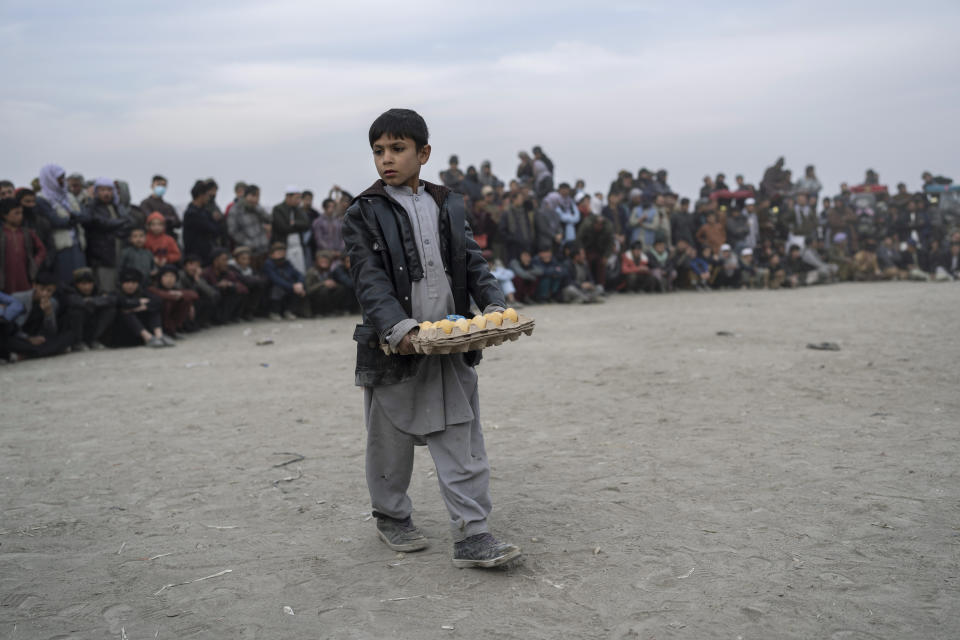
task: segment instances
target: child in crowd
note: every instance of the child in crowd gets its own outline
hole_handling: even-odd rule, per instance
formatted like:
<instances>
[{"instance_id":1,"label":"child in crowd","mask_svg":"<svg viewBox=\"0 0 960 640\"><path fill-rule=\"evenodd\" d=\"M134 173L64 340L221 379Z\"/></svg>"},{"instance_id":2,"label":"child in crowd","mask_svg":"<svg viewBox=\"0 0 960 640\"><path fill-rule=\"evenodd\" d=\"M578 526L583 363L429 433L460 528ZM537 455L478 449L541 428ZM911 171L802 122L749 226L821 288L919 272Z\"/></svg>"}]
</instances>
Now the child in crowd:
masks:
<instances>
[{"instance_id":1,"label":"child in crowd","mask_svg":"<svg viewBox=\"0 0 960 640\"><path fill-rule=\"evenodd\" d=\"M531 269L538 279L537 286L533 301L538 303L559 301L561 291L566 284L567 274L563 264L555 258L552 248L544 244L532 262Z\"/></svg>"},{"instance_id":2,"label":"child in crowd","mask_svg":"<svg viewBox=\"0 0 960 640\"><path fill-rule=\"evenodd\" d=\"M119 344L130 346L140 344L155 348L170 347L176 346L175 342L163 333L162 325L162 301L147 294L142 288L143 274L133 268L126 268L118 275L118 319L115 336Z\"/></svg>"},{"instance_id":3,"label":"child in crowd","mask_svg":"<svg viewBox=\"0 0 960 640\"><path fill-rule=\"evenodd\" d=\"M187 332L194 331L211 326L214 314L219 305L221 295L217 288L206 281L203 277L200 257L189 253L184 260L184 266L180 273L178 288L195 292L199 296L194 304L194 316L184 327Z\"/></svg>"},{"instance_id":4,"label":"child in crowd","mask_svg":"<svg viewBox=\"0 0 960 640\"><path fill-rule=\"evenodd\" d=\"M677 275L670 258L670 254L667 248L665 239L658 233L655 238L652 248L646 252L650 274L656 284L657 290L661 292L668 292L673 290L674 286L674 281Z\"/></svg>"},{"instance_id":5,"label":"child in crowd","mask_svg":"<svg viewBox=\"0 0 960 640\"><path fill-rule=\"evenodd\" d=\"M298 317L294 311L299 311L301 315L305 315L306 290L304 284L304 277L286 258L286 245L282 242L275 242L271 244L269 257L264 266L264 271L270 283L269 294L269 319L276 321L283 319L294 320Z\"/></svg>"},{"instance_id":6,"label":"child in crowd","mask_svg":"<svg viewBox=\"0 0 960 640\"><path fill-rule=\"evenodd\" d=\"M713 272L715 265L712 248L709 244L703 247L699 256L691 261L691 268L695 282L695 286L698 291L709 291Z\"/></svg>"},{"instance_id":7,"label":"child in crowd","mask_svg":"<svg viewBox=\"0 0 960 640\"><path fill-rule=\"evenodd\" d=\"M166 233L167 221L163 213L154 211L146 218L147 232L144 247L152 253L156 267L161 267L168 264L179 264L181 257L181 252L176 240Z\"/></svg>"},{"instance_id":8,"label":"child in crowd","mask_svg":"<svg viewBox=\"0 0 960 640\"><path fill-rule=\"evenodd\" d=\"M264 294L267 284L267 279L263 276L256 273L253 267L253 254L251 248L244 246L237 246L233 252L233 258L228 262L228 266L237 278L247 289L248 293L240 310L240 315L244 321L252 321L255 315L259 314Z\"/></svg>"},{"instance_id":9,"label":"child in crowd","mask_svg":"<svg viewBox=\"0 0 960 640\"><path fill-rule=\"evenodd\" d=\"M605 303L603 287L595 282L590 266L587 261L586 252L578 241L569 243L570 258L565 263L566 275L566 284L562 290L562 300L566 303L575 303L579 304L592 303Z\"/></svg>"},{"instance_id":10,"label":"child in crowd","mask_svg":"<svg viewBox=\"0 0 960 640\"><path fill-rule=\"evenodd\" d=\"M503 294L508 305L518 308L523 306L516 298L516 290L513 282L516 275L512 270L504 266L502 262L498 259L493 259L493 252L483 252L488 261L488 267L491 273L497 280Z\"/></svg>"},{"instance_id":11,"label":"child in crowd","mask_svg":"<svg viewBox=\"0 0 960 640\"><path fill-rule=\"evenodd\" d=\"M15 198L5 198L0 201L0 217L2 221L0 228L0 291L11 293L33 289L34 280L47 255L45 247L34 230L23 227L23 209Z\"/></svg>"},{"instance_id":12,"label":"child in crowd","mask_svg":"<svg viewBox=\"0 0 960 640\"><path fill-rule=\"evenodd\" d=\"M741 283L740 262L737 256L733 253L732 248L729 244L722 244L717 267L714 272L712 284L717 288L727 288L736 289L740 287Z\"/></svg>"},{"instance_id":13,"label":"child in crowd","mask_svg":"<svg viewBox=\"0 0 960 640\"><path fill-rule=\"evenodd\" d=\"M179 287L177 268L173 265L168 264L159 268L156 284L148 288L149 293L163 301L162 320L162 326L165 334L174 339L181 339L185 330L186 323L195 317L194 302L196 302L199 296L195 291Z\"/></svg>"},{"instance_id":14,"label":"child in crowd","mask_svg":"<svg viewBox=\"0 0 960 640\"><path fill-rule=\"evenodd\" d=\"M65 301L68 324L74 340L73 351L101 350L105 348L101 341L115 320L117 302L115 294L99 291L93 270L87 267L75 269L73 276L73 283L64 290L62 297Z\"/></svg>"},{"instance_id":15,"label":"child in crowd","mask_svg":"<svg viewBox=\"0 0 960 640\"><path fill-rule=\"evenodd\" d=\"M349 297L352 293L335 279L332 264L333 252L322 250L317 252L314 258L314 264L307 272L304 284L312 313L316 315L327 315L344 311L348 308L350 302Z\"/></svg>"},{"instance_id":16,"label":"child in crowd","mask_svg":"<svg viewBox=\"0 0 960 640\"><path fill-rule=\"evenodd\" d=\"M31 289L14 293L9 297L15 302L8 302L4 309L9 308L15 313L9 313L13 331L6 336L0 350L9 353L14 360L24 357L45 357L60 354L69 350L73 342L72 334L68 331L61 331L57 321L58 311L58 302L54 297L57 287L55 274L45 272L39 272Z\"/></svg>"},{"instance_id":17,"label":"child in crowd","mask_svg":"<svg viewBox=\"0 0 960 640\"><path fill-rule=\"evenodd\" d=\"M643 242L638 240L632 243L629 250L623 252L620 265L620 280L617 287L622 291L637 292L650 289L652 283L650 274L649 259L643 249Z\"/></svg>"},{"instance_id":18,"label":"child in crowd","mask_svg":"<svg viewBox=\"0 0 960 640\"><path fill-rule=\"evenodd\" d=\"M509 268L515 275L513 282L515 292L515 296L517 300L524 303L528 302L535 296L537 288L538 278L533 269L532 256L529 250L525 249L519 252L519 256L511 260L509 264Z\"/></svg>"},{"instance_id":19,"label":"child in crowd","mask_svg":"<svg viewBox=\"0 0 960 640\"><path fill-rule=\"evenodd\" d=\"M492 507L489 491L489 470L480 422L477 378L473 367L479 359L479 353L415 356L411 341L421 321L436 321L450 314L469 315L471 295L482 311L504 310L505 300L468 228L464 198L448 188L420 181L420 168L430 157L427 126L420 114L404 109L390 109L372 124L368 138L380 179L356 199L344 216L343 237L352 261L352 273L365 320L353 333L358 346L356 384L363 386L367 433L367 479L379 536L393 551L417 551L429 545L423 533L411 522L412 505L407 490L412 473L415 444L426 444L433 458L454 537L453 564L459 567L494 567L520 556L520 548L497 541L489 532L487 519ZM387 342L396 355L384 355L378 343Z\"/></svg>"},{"instance_id":20,"label":"child in crowd","mask_svg":"<svg viewBox=\"0 0 960 640\"><path fill-rule=\"evenodd\" d=\"M766 288L768 274L767 270L757 266L754 261L753 250L749 247L742 249L740 259L740 280L741 286L751 289L761 289Z\"/></svg>"},{"instance_id":21,"label":"child in crowd","mask_svg":"<svg viewBox=\"0 0 960 640\"><path fill-rule=\"evenodd\" d=\"M212 262L203 272L203 277L207 283L217 288L220 294L219 301L214 314L214 320L216 324L226 324L235 322L239 320L241 311L244 308L249 291L234 271L229 268L229 254L225 248L215 248L212 253Z\"/></svg>"},{"instance_id":22,"label":"child in crowd","mask_svg":"<svg viewBox=\"0 0 960 640\"><path fill-rule=\"evenodd\" d=\"M144 229L139 227L133 227L128 234L129 245L123 248L118 259L118 270L133 269L143 274L142 286L147 288L157 272L153 253L145 247L146 241L146 233Z\"/></svg>"}]
</instances>

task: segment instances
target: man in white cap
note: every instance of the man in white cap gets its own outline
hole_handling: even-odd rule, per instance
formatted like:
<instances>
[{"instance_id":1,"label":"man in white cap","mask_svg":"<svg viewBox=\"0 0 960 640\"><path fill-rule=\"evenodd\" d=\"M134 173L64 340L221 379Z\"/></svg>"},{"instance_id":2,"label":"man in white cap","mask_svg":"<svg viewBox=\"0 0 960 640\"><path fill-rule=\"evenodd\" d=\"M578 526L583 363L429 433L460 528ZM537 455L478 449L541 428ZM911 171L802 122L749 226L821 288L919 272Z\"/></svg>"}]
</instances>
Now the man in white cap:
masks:
<instances>
[{"instance_id":1,"label":"man in white cap","mask_svg":"<svg viewBox=\"0 0 960 640\"><path fill-rule=\"evenodd\" d=\"M754 260L753 252L753 248L746 248L742 249L740 257L740 281L742 286L751 289L757 288L762 289L767 287L768 270L757 266Z\"/></svg>"},{"instance_id":2,"label":"man in white cap","mask_svg":"<svg viewBox=\"0 0 960 640\"><path fill-rule=\"evenodd\" d=\"M303 275L306 270L306 255L304 247L303 235L310 230L311 222L306 211L299 207L301 199L301 189L295 185L287 185L284 192L285 196L284 201L274 207L272 212L271 243L282 242L287 244L286 259Z\"/></svg>"},{"instance_id":3,"label":"man in white cap","mask_svg":"<svg viewBox=\"0 0 960 640\"><path fill-rule=\"evenodd\" d=\"M759 241L759 220L756 211L756 200L751 197L744 200L743 214L747 221L749 232L745 240L744 245L750 248L756 248Z\"/></svg>"}]
</instances>

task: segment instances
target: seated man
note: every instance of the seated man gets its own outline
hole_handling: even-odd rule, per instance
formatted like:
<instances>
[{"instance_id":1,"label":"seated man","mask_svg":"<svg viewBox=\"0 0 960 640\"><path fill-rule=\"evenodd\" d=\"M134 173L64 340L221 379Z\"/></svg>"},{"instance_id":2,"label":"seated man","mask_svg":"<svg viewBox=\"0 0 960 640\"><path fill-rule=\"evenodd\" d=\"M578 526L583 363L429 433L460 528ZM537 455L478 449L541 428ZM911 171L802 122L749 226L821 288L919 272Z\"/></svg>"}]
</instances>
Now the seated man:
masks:
<instances>
[{"instance_id":1,"label":"seated man","mask_svg":"<svg viewBox=\"0 0 960 640\"><path fill-rule=\"evenodd\" d=\"M203 272L203 278L211 285L217 288L220 294L219 303L214 313L214 323L219 324L226 324L238 321L242 310L245 306L249 291L234 271L229 268L229 254L225 248L215 248L212 253L212 262Z\"/></svg>"},{"instance_id":2,"label":"seated man","mask_svg":"<svg viewBox=\"0 0 960 640\"><path fill-rule=\"evenodd\" d=\"M621 280L618 287L620 291L637 293L641 291L650 291L653 281L650 275L649 260L643 249L643 242L638 240L634 242L628 250L623 252L620 258L620 268Z\"/></svg>"},{"instance_id":3,"label":"seated man","mask_svg":"<svg viewBox=\"0 0 960 640\"><path fill-rule=\"evenodd\" d=\"M586 255L586 251L575 241L570 248L572 257L566 263L566 285L562 290L562 297L564 302L577 304L605 302L603 287L595 283Z\"/></svg>"},{"instance_id":4,"label":"seated man","mask_svg":"<svg viewBox=\"0 0 960 640\"><path fill-rule=\"evenodd\" d=\"M74 339L73 351L101 350L105 348L101 341L113 323L116 315L116 296L112 293L106 293L99 291L93 271L88 266L74 270L72 285L65 288L63 295L65 302L68 324Z\"/></svg>"},{"instance_id":5,"label":"seated man","mask_svg":"<svg viewBox=\"0 0 960 640\"><path fill-rule=\"evenodd\" d=\"M534 303L560 301L560 292L566 284L567 276L565 268L555 257L551 247L544 243L536 257L532 260L531 271L538 277L537 288L533 298Z\"/></svg>"},{"instance_id":6,"label":"seated man","mask_svg":"<svg viewBox=\"0 0 960 640\"><path fill-rule=\"evenodd\" d=\"M58 304L54 296L57 287L55 274L42 272L37 275L32 289L15 293L10 296L18 302L21 310L12 320L14 332L4 338L0 350L10 353L12 358L35 357L44 357L63 353L69 350L73 342L73 337L70 331L61 331L57 321Z\"/></svg>"},{"instance_id":7,"label":"seated man","mask_svg":"<svg viewBox=\"0 0 960 640\"><path fill-rule=\"evenodd\" d=\"M202 275L201 259L197 255L189 254L184 260L184 266L180 273L178 287L185 290L191 290L199 296L194 303L194 317L185 324L185 330L189 332L209 327L213 319L215 311L219 307L221 295L217 288L206 281Z\"/></svg>"},{"instance_id":8,"label":"seated man","mask_svg":"<svg viewBox=\"0 0 960 640\"><path fill-rule=\"evenodd\" d=\"M264 266L265 273L270 283L269 296L270 312L269 316L271 320L278 321L282 319L293 320L297 318L297 311L301 315L307 315L306 302L306 292L303 275L286 259L286 245L282 242L276 242L271 245L269 257Z\"/></svg>"},{"instance_id":9,"label":"seated man","mask_svg":"<svg viewBox=\"0 0 960 640\"><path fill-rule=\"evenodd\" d=\"M317 252L314 258L314 264L307 272L304 284L312 313L316 315L328 315L342 312L348 309L352 292L335 279L332 264L333 253L327 250L322 250Z\"/></svg>"},{"instance_id":10,"label":"seated man","mask_svg":"<svg viewBox=\"0 0 960 640\"><path fill-rule=\"evenodd\" d=\"M528 302L535 295L538 281L538 276L533 272L532 256L529 250L524 249L519 253L519 257L510 260L509 264L509 268L514 274L513 283L516 299L522 302Z\"/></svg>"},{"instance_id":11,"label":"seated man","mask_svg":"<svg viewBox=\"0 0 960 640\"><path fill-rule=\"evenodd\" d=\"M195 291L179 287L178 272L175 266L169 264L160 267L159 274L155 285L148 288L149 293L163 301L162 326L165 334L175 339L183 338L186 323L195 317L194 303L200 297Z\"/></svg>"},{"instance_id":12,"label":"seated man","mask_svg":"<svg viewBox=\"0 0 960 640\"><path fill-rule=\"evenodd\" d=\"M241 317L247 321L252 321L255 315L260 313L262 301L268 282L266 278L255 270L253 265L254 259L252 250L245 246L237 246L233 252L233 259L228 262L229 267L248 290L248 294L240 311Z\"/></svg>"}]
</instances>

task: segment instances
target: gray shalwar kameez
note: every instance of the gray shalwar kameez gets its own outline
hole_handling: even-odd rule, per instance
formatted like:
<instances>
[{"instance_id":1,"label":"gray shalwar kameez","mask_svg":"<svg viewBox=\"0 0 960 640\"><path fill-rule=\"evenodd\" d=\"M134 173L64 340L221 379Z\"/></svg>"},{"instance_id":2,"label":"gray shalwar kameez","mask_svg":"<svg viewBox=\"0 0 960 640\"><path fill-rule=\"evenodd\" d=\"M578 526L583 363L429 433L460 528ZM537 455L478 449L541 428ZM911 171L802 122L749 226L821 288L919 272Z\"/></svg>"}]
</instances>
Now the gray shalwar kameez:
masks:
<instances>
[{"instance_id":1,"label":"gray shalwar kameez","mask_svg":"<svg viewBox=\"0 0 960 640\"><path fill-rule=\"evenodd\" d=\"M464 362L463 354L423 356L415 376L398 384L363 388L367 432L366 473L373 510L401 521L411 515L412 504L407 492L412 472L415 445L427 445L436 466L441 493L449 513L455 541L487 531L487 517L492 507L489 495L489 469L481 430L476 371ZM424 191L422 184L415 195L410 187L385 186L387 193L403 207L409 217L414 238L424 270L424 277L412 283L411 305L414 317L400 322L387 333L387 341L395 348L405 335L421 321L435 321L456 312L451 286L441 257L438 224L439 209L433 198Z\"/></svg>"}]
</instances>

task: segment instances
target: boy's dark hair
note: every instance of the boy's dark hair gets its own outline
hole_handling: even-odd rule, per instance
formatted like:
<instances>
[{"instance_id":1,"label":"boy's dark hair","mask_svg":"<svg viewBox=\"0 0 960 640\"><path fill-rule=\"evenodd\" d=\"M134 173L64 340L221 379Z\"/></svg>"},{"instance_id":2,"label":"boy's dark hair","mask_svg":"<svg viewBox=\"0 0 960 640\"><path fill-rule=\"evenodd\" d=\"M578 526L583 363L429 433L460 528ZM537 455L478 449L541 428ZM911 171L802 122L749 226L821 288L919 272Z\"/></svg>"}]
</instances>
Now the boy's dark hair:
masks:
<instances>
[{"instance_id":1,"label":"boy's dark hair","mask_svg":"<svg viewBox=\"0 0 960 640\"><path fill-rule=\"evenodd\" d=\"M207 190L219 189L219 187L217 183L213 178L210 178L205 181L205 183Z\"/></svg>"},{"instance_id":2,"label":"boy's dark hair","mask_svg":"<svg viewBox=\"0 0 960 640\"><path fill-rule=\"evenodd\" d=\"M139 285L143 279L143 274L138 270L132 267L126 267L119 272L118 282L122 284L126 282L137 282Z\"/></svg>"},{"instance_id":3,"label":"boy's dark hair","mask_svg":"<svg viewBox=\"0 0 960 640\"><path fill-rule=\"evenodd\" d=\"M164 175L157 174L152 177L151 182L152 183L159 182L157 181L162 181L167 182L167 180Z\"/></svg>"},{"instance_id":4,"label":"boy's dark hair","mask_svg":"<svg viewBox=\"0 0 960 640\"><path fill-rule=\"evenodd\" d=\"M87 282L96 282L96 279L92 269L88 267L82 267L77 269L73 270L72 275L74 283Z\"/></svg>"},{"instance_id":5,"label":"boy's dark hair","mask_svg":"<svg viewBox=\"0 0 960 640\"><path fill-rule=\"evenodd\" d=\"M193 262L202 263L202 259L198 255L194 254L187 254L184 259L184 266L188 263Z\"/></svg>"},{"instance_id":6,"label":"boy's dark hair","mask_svg":"<svg viewBox=\"0 0 960 640\"><path fill-rule=\"evenodd\" d=\"M324 210L326 208L328 204L334 204L337 202L336 201L330 198L325 198L322 202L321 206Z\"/></svg>"},{"instance_id":7,"label":"boy's dark hair","mask_svg":"<svg viewBox=\"0 0 960 640\"><path fill-rule=\"evenodd\" d=\"M0 218L5 219L8 213L12 210L21 206L17 199L13 198L4 198L0 200Z\"/></svg>"},{"instance_id":8,"label":"boy's dark hair","mask_svg":"<svg viewBox=\"0 0 960 640\"><path fill-rule=\"evenodd\" d=\"M312 191L308 190L305 190L301 192L301 198L306 197L308 196L312 198L314 195Z\"/></svg>"},{"instance_id":9,"label":"boy's dark hair","mask_svg":"<svg viewBox=\"0 0 960 640\"><path fill-rule=\"evenodd\" d=\"M138 225L134 225L136 226L131 227L128 232L128 237L134 232L138 231L142 232L146 235L146 230L144 226Z\"/></svg>"},{"instance_id":10,"label":"boy's dark hair","mask_svg":"<svg viewBox=\"0 0 960 640\"><path fill-rule=\"evenodd\" d=\"M385 135L396 138L410 138L415 142L416 150L420 151L428 142L429 134L427 126L423 118L414 110L393 108L383 113L371 125L368 136L371 148L376 140Z\"/></svg>"},{"instance_id":11,"label":"boy's dark hair","mask_svg":"<svg viewBox=\"0 0 960 640\"><path fill-rule=\"evenodd\" d=\"M242 189L245 191L246 187L246 183L242 181L239 181L235 183L234 188L234 192L235 192Z\"/></svg>"},{"instance_id":12,"label":"boy's dark hair","mask_svg":"<svg viewBox=\"0 0 960 640\"><path fill-rule=\"evenodd\" d=\"M208 189L207 182L203 180L197 180L194 185L191 189L191 197L195 199L207 193Z\"/></svg>"},{"instance_id":13,"label":"boy's dark hair","mask_svg":"<svg viewBox=\"0 0 960 640\"><path fill-rule=\"evenodd\" d=\"M259 194L260 189L257 185L253 184L247 184L244 190L244 196Z\"/></svg>"},{"instance_id":14,"label":"boy's dark hair","mask_svg":"<svg viewBox=\"0 0 960 640\"><path fill-rule=\"evenodd\" d=\"M56 276L53 272L44 270L38 273L34 281L36 285L46 286L53 285L57 285L58 281Z\"/></svg>"},{"instance_id":15,"label":"boy's dark hair","mask_svg":"<svg viewBox=\"0 0 960 640\"><path fill-rule=\"evenodd\" d=\"M0 188L7 187L14 188L15 185L10 180L2 179L4 180L0 180Z\"/></svg>"}]
</instances>

